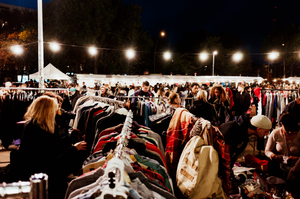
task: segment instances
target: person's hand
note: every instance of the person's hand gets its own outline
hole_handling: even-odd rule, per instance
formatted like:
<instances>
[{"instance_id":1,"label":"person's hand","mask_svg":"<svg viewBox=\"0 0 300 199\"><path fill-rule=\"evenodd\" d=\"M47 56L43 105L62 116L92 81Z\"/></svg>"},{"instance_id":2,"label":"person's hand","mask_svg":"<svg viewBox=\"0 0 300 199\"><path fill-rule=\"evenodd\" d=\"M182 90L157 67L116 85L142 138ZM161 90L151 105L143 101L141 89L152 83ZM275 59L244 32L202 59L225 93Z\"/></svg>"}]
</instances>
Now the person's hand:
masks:
<instances>
[{"instance_id":1,"label":"person's hand","mask_svg":"<svg viewBox=\"0 0 300 199\"><path fill-rule=\"evenodd\" d=\"M84 141L80 141L82 142L78 142L75 144L74 145L77 149L79 151L83 150L87 150L87 143Z\"/></svg>"},{"instance_id":2,"label":"person's hand","mask_svg":"<svg viewBox=\"0 0 300 199\"><path fill-rule=\"evenodd\" d=\"M62 115L62 113L61 108L58 108L57 113L58 115Z\"/></svg>"},{"instance_id":3,"label":"person's hand","mask_svg":"<svg viewBox=\"0 0 300 199\"><path fill-rule=\"evenodd\" d=\"M282 163L283 161L283 155L276 155L274 154L271 156L272 160L273 160L277 162Z\"/></svg>"},{"instance_id":4,"label":"person's hand","mask_svg":"<svg viewBox=\"0 0 300 199\"><path fill-rule=\"evenodd\" d=\"M288 164L293 165L298 161L299 157L294 156L290 156L287 161Z\"/></svg>"}]
</instances>

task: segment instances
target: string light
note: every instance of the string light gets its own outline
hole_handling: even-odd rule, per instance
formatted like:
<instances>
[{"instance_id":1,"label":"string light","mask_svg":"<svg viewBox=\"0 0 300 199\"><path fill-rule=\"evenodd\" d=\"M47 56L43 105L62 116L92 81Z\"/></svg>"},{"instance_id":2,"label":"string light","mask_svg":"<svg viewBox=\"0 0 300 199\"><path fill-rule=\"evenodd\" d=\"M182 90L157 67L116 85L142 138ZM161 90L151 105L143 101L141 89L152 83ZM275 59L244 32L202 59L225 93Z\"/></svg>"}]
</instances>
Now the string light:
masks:
<instances>
[{"instance_id":1,"label":"string light","mask_svg":"<svg viewBox=\"0 0 300 199\"><path fill-rule=\"evenodd\" d=\"M202 53L201 52L199 58L203 61L204 61L208 58L208 54L205 52Z\"/></svg>"},{"instance_id":2,"label":"string light","mask_svg":"<svg viewBox=\"0 0 300 199\"><path fill-rule=\"evenodd\" d=\"M237 54L236 52L233 56L233 60L237 62L241 60L243 56L243 54L239 52Z\"/></svg>"},{"instance_id":3,"label":"string light","mask_svg":"<svg viewBox=\"0 0 300 199\"><path fill-rule=\"evenodd\" d=\"M97 49L96 48L92 46L93 47L89 47L89 51L88 49L89 52L92 56L97 54Z\"/></svg>"},{"instance_id":4,"label":"string light","mask_svg":"<svg viewBox=\"0 0 300 199\"><path fill-rule=\"evenodd\" d=\"M126 55L128 59L132 59L135 55L135 51L133 49L129 49L126 51Z\"/></svg>"},{"instance_id":5,"label":"string light","mask_svg":"<svg viewBox=\"0 0 300 199\"><path fill-rule=\"evenodd\" d=\"M165 52L164 54L164 58L165 60L169 60L171 57L171 53L169 52Z\"/></svg>"},{"instance_id":6,"label":"string light","mask_svg":"<svg viewBox=\"0 0 300 199\"><path fill-rule=\"evenodd\" d=\"M64 44L53 42L43 42L45 43L49 43L50 48L54 51L58 51L62 45L71 47L88 48L89 48L88 51L90 51L90 48L90 47L83 46L77 45ZM38 43L39 42L30 42L32 43L28 43L19 45L16 46L20 46L15 48L13 47L15 46L10 46L2 48L2 49L6 49L9 48L13 51L12 49L16 49L16 53L14 54L18 53L22 54L24 49L20 50L23 46L26 46ZM247 55L263 55L268 54L269 58L270 59L274 59L278 58L279 54L278 52L272 52L270 53L250 53ZM95 47L91 51L96 52L100 49L102 50L117 51L124 51L120 49L107 48L103 48ZM194 55L198 55L201 60L204 60L206 56L208 59L208 54L204 53L201 53L200 55L197 53L188 53L186 54ZM236 56L237 53L233 54L227 54L224 56ZM300 54L298 51L294 51L289 53L295 53ZM216 51L212 53L216 55L217 53L217 51ZM148 51L137 51L140 52L147 52L148 54ZM243 54L239 55L238 56L243 56ZM175 54L179 54L181 53L177 53Z\"/></svg>"},{"instance_id":7,"label":"string light","mask_svg":"<svg viewBox=\"0 0 300 199\"><path fill-rule=\"evenodd\" d=\"M56 42L52 42L50 43L49 44L49 45L52 51L56 52L60 50L60 47L58 43Z\"/></svg>"},{"instance_id":8,"label":"string light","mask_svg":"<svg viewBox=\"0 0 300 199\"><path fill-rule=\"evenodd\" d=\"M23 48L19 45L14 45L16 46L11 46L11 49L13 53L17 55L21 55L23 52Z\"/></svg>"}]
</instances>

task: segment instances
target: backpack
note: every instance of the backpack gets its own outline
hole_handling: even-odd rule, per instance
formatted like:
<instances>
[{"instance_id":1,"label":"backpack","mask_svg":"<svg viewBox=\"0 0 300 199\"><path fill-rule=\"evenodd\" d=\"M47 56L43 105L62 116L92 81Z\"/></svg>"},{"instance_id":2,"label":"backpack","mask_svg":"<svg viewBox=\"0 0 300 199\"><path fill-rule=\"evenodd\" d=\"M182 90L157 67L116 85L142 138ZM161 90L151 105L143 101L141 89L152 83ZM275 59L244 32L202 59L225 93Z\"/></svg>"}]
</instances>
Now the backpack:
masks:
<instances>
[{"instance_id":1,"label":"backpack","mask_svg":"<svg viewBox=\"0 0 300 199\"><path fill-rule=\"evenodd\" d=\"M192 199L223 198L228 198L226 194L224 193L221 180L218 178L219 162L218 154L216 150L211 145L207 145L207 140L202 138L203 134L204 128L203 129L200 136L194 136L186 145L182 153L178 164L176 178L177 185L185 197Z\"/></svg>"}]
</instances>

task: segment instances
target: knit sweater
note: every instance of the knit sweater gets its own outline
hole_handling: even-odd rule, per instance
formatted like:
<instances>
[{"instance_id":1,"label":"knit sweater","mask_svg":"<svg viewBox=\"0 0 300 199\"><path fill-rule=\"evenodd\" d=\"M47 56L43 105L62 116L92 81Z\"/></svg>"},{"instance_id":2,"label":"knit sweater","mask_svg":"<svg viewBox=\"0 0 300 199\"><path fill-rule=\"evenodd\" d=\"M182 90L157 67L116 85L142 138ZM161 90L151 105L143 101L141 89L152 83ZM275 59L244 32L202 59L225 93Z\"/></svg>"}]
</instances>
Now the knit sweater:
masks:
<instances>
[{"instance_id":1,"label":"knit sweater","mask_svg":"<svg viewBox=\"0 0 300 199\"><path fill-rule=\"evenodd\" d=\"M265 150L265 155L270 158L271 158L272 154L282 155L291 156L299 156L300 154L300 132L298 132L297 136L294 140L288 141L287 142L284 134L281 127L277 129L273 130L268 139L267 144Z\"/></svg>"}]
</instances>

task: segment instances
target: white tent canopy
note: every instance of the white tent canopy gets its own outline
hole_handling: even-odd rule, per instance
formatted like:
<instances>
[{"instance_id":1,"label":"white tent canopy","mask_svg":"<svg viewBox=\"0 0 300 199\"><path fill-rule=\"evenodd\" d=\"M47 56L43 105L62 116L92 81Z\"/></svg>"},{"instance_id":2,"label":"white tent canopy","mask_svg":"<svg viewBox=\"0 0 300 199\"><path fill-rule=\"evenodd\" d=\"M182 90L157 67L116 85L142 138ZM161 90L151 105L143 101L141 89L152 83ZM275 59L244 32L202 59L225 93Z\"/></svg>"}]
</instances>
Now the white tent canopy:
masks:
<instances>
[{"instance_id":1,"label":"white tent canopy","mask_svg":"<svg viewBox=\"0 0 300 199\"><path fill-rule=\"evenodd\" d=\"M290 77L286 79L282 79L288 81L291 83L294 82L298 84L300 83L300 77Z\"/></svg>"},{"instance_id":2,"label":"white tent canopy","mask_svg":"<svg viewBox=\"0 0 300 199\"><path fill-rule=\"evenodd\" d=\"M113 75L107 75L101 74L103 75L97 74L98 75L90 74L76 74L77 78L77 82L81 85L83 81L88 87L93 87L95 82L105 83L113 85L118 82L122 84L130 85L132 84L137 85L141 85L143 81L147 80L152 85L159 83L168 83L172 84L175 83L196 82L200 83L211 82L242 82L251 83L256 82L261 83L264 79L260 77L256 77L234 76L187 76L173 75L175 76L169 75Z\"/></svg>"},{"instance_id":3,"label":"white tent canopy","mask_svg":"<svg viewBox=\"0 0 300 199\"><path fill-rule=\"evenodd\" d=\"M48 79L65 80L69 80L70 78L69 76L62 72L50 63L44 68L44 79ZM38 79L38 72L34 73L29 75L29 79Z\"/></svg>"}]
</instances>

